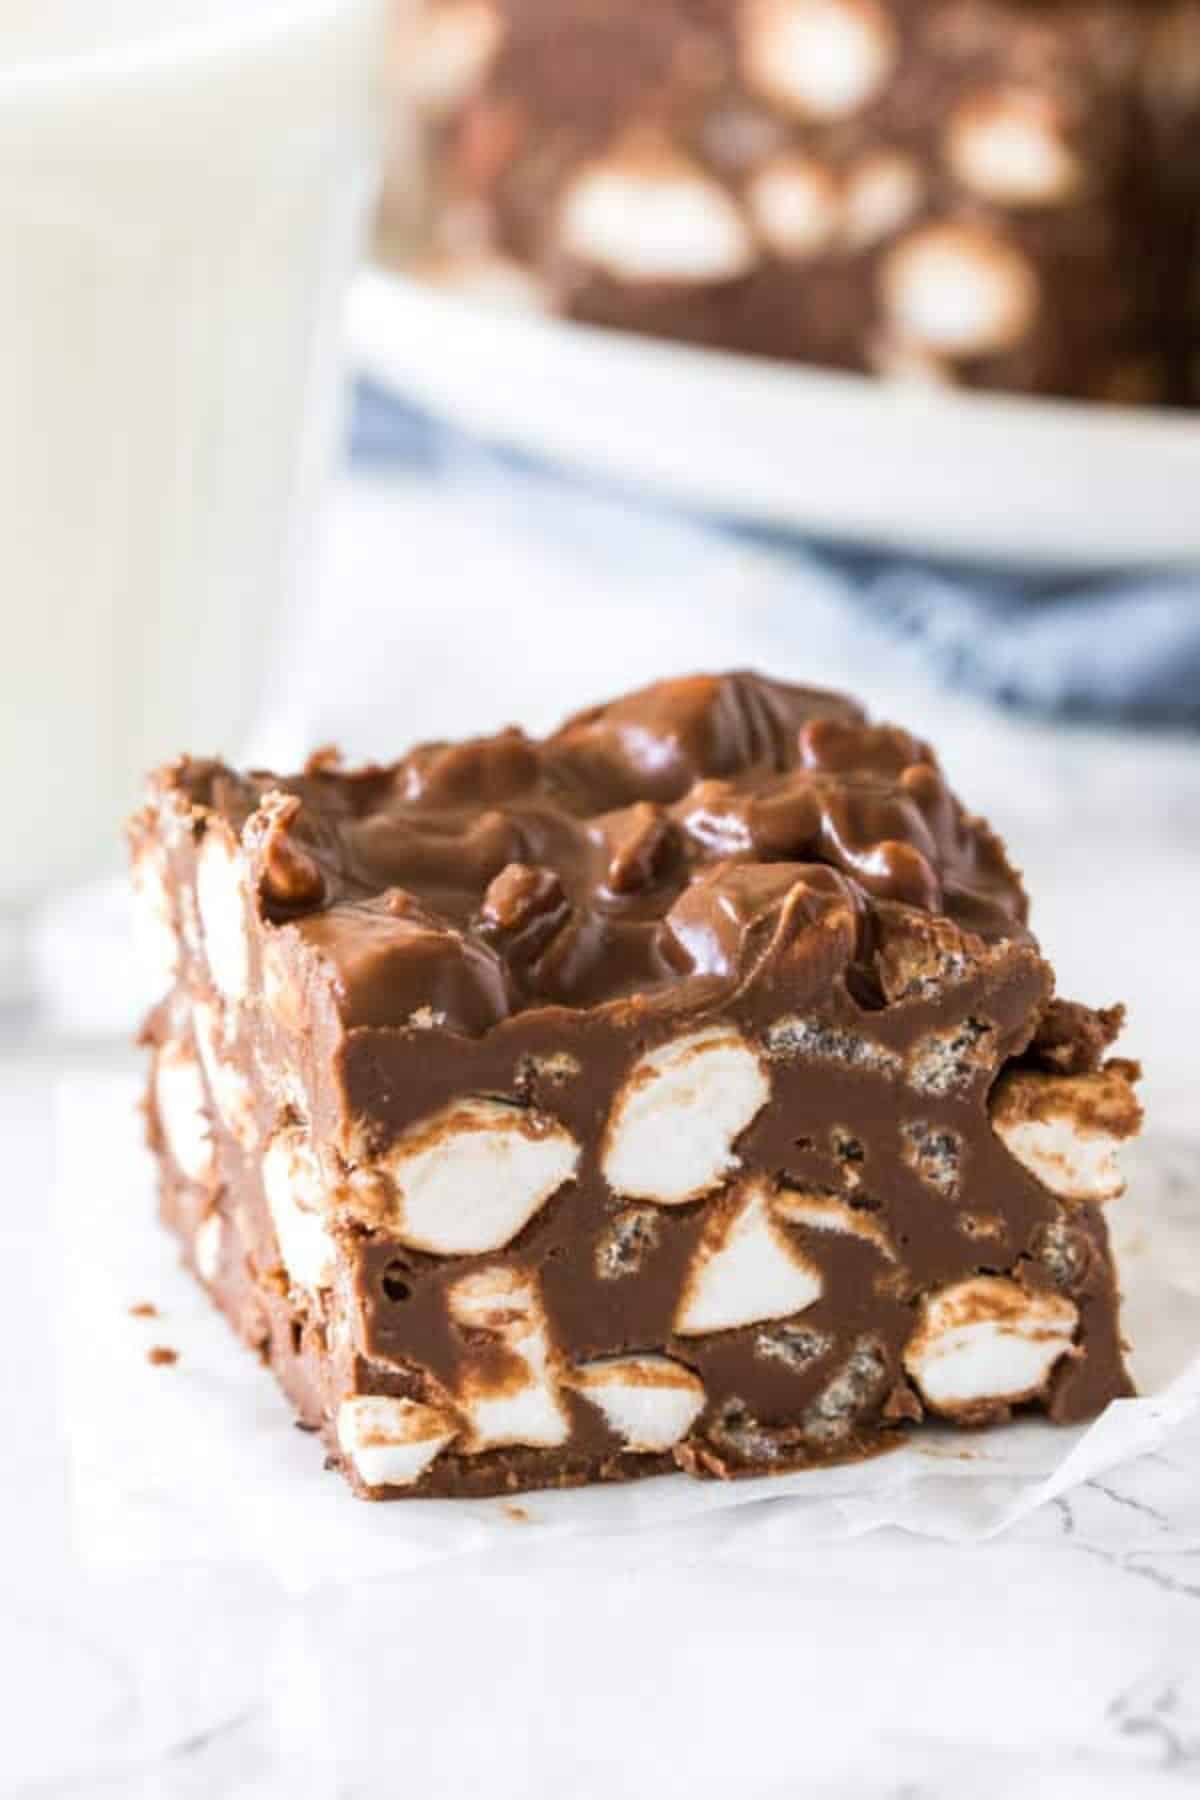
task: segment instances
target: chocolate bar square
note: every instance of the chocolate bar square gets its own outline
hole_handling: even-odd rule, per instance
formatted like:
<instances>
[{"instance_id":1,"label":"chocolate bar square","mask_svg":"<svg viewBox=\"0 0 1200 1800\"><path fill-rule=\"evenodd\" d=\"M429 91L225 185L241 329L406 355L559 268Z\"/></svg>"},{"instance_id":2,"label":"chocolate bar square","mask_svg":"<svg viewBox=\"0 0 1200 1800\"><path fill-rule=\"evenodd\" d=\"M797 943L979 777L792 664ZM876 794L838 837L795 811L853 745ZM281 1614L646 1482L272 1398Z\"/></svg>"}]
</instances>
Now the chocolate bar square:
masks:
<instances>
[{"instance_id":1,"label":"chocolate bar square","mask_svg":"<svg viewBox=\"0 0 1200 1800\"><path fill-rule=\"evenodd\" d=\"M728 1477L859 1457L891 1445L926 1415L975 1425L1026 1407L1074 1422L1128 1391L1102 1203L1121 1190L1113 1152L1139 1125L1134 1064L1105 1057L1122 1017L1063 1002L1029 929L1023 887L993 832L954 799L928 746L837 696L741 674L673 680L579 715L541 742L520 733L418 747L394 765L347 769L325 752L293 778L184 759L156 774L130 832L141 936L161 999L148 1018L150 1138L159 1158L162 1211L190 1265L361 1495L486 1494L671 1471Z\"/></svg>"}]
</instances>

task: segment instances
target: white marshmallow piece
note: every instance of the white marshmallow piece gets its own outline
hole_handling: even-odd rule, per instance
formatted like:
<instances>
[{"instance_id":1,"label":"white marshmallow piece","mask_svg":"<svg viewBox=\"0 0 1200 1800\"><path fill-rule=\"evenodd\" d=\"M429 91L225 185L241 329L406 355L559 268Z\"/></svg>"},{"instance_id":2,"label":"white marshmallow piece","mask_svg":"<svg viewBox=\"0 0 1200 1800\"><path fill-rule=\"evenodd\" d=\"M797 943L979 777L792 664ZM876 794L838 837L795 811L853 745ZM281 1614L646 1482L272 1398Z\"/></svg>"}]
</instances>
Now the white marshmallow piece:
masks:
<instances>
[{"instance_id":1,"label":"white marshmallow piece","mask_svg":"<svg viewBox=\"0 0 1200 1800\"><path fill-rule=\"evenodd\" d=\"M220 832L210 830L202 843L197 864L196 889L204 946L213 980L225 998L235 1004L245 999L249 988L250 955L240 856Z\"/></svg>"},{"instance_id":2,"label":"white marshmallow piece","mask_svg":"<svg viewBox=\"0 0 1200 1800\"><path fill-rule=\"evenodd\" d=\"M574 1173L580 1153L575 1139L560 1123L539 1112L490 1099L466 1097L409 1128L379 1163L395 1187L394 1228L405 1245L436 1254L477 1254L505 1247Z\"/></svg>"},{"instance_id":3,"label":"white marshmallow piece","mask_svg":"<svg viewBox=\"0 0 1200 1800\"><path fill-rule=\"evenodd\" d=\"M220 1053L221 1024L217 1008L208 1001L197 1001L193 1008L193 1023L198 1051L213 1101L224 1123L241 1147L248 1150L254 1148L258 1140L258 1131L254 1111L254 1095L250 1082L232 1062Z\"/></svg>"},{"instance_id":4,"label":"white marshmallow piece","mask_svg":"<svg viewBox=\"0 0 1200 1800\"><path fill-rule=\"evenodd\" d=\"M851 249L864 250L892 235L905 226L921 205L924 194L923 177L913 159L899 152L881 151L866 155L852 167L846 178L844 200L844 236Z\"/></svg>"},{"instance_id":5,"label":"white marshmallow piece","mask_svg":"<svg viewBox=\"0 0 1200 1800\"><path fill-rule=\"evenodd\" d=\"M146 992L156 1000L166 995L173 985L180 965L180 944L172 919L164 856L159 850L147 849L137 857L132 873L134 947L138 965L146 985Z\"/></svg>"},{"instance_id":6,"label":"white marshmallow piece","mask_svg":"<svg viewBox=\"0 0 1200 1800\"><path fill-rule=\"evenodd\" d=\"M753 1177L715 1205L685 1278L674 1326L677 1335L700 1335L793 1315L813 1304L823 1293L822 1273L781 1227L773 1212L773 1194L767 1181Z\"/></svg>"},{"instance_id":7,"label":"white marshmallow piece","mask_svg":"<svg viewBox=\"0 0 1200 1800\"><path fill-rule=\"evenodd\" d=\"M461 1279L449 1290L448 1303L452 1321L469 1332L487 1334L493 1341L493 1352L465 1368L455 1400L470 1428L469 1454L504 1445L551 1447L561 1445L569 1436L569 1423L558 1394L558 1385L553 1372L544 1313L534 1278L514 1267L485 1268Z\"/></svg>"},{"instance_id":8,"label":"white marshmallow piece","mask_svg":"<svg viewBox=\"0 0 1200 1800\"><path fill-rule=\"evenodd\" d=\"M1004 91L973 96L956 110L947 130L946 155L951 170L964 186L984 199L1015 208L1040 207L1064 203L1079 190L1082 173L1078 159L1065 140L1051 100L1035 92Z\"/></svg>"},{"instance_id":9,"label":"white marshmallow piece","mask_svg":"<svg viewBox=\"0 0 1200 1800\"><path fill-rule=\"evenodd\" d=\"M776 254L789 260L801 260L819 253L829 245L837 233L842 214L837 187L829 171L812 158L793 153L777 156L758 170L747 185L747 197L755 223L762 238Z\"/></svg>"},{"instance_id":10,"label":"white marshmallow piece","mask_svg":"<svg viewBox=\"0 0 1200 1800\"><path fill-rule=\"evenodd\" d=\"M412 35L400 32L395 60L398 83L426 114L440 118L460 106L482 82L503 37L503 24L491 0L425 0L418 10Z\"/></svg>"},{"instance_id":11,"label":"white marshmallow piece","mask_svg":"<svg viewBox=\"0 0 1200 1800\"><path fill-rule=\"evenodd\" d=\"M411 1486L457 1436L457 1423L446 1412L411 1399L382 1396L361 1396L345 1399L338 1408L337 1441L367 1487Z\"/></svg>"},{"instance_id":12,"label":"white marshmallow piece","mask_svg":"<svg viewBox=\"0 0 1200 1800\"><path fill-rule=\"evenodd\" d=\"M837 1197L807 1193L799 1190L782 1189L776 1196L773 1205L775 1217L787 1223L804 1226L810 1229L853 1236L869 1244L890 1261L896 1259L895 1248L884 1225L873 1213L852 1206Z\"/></svg>"},{"instance_id":13,"label":"white marshmallow piece","mask_svg":"<svg viewBox=\"0 0 1200 1800\"><path fill-rule=\"evenodd\" d=\"M262 1162L262 1182L284 1266L293 1285L315 1290L331 1286L335 1271L336 1247L322 1216L324 1189L318 1161L306 1134L297 1126L280 1131L267 1146Z\"/></svg>"},{"instance_id":14,"label":"white marshmallow piece","mask_svg":"<svg viewBox=\"0 0 1200 1800\"><path fill-rule=\"evenodd\" d=\"M219 1271L222 1243L223 1225L221 1215L214 1211L206 1216L196 1230L193 1240L193 1254L196 1267L203 1280L210 1284L214 1282Z\"/></svg>"},{"instance_id":15,"label":"white marshmallow piece","mask_svg":"<svg viewBox=\"0 0 1200 1800\"><path fill-rule=\"evenodd\" d=\"M840 120L858 111L876 96L891 72L896 56L896 35L889 18L877 0L744 0L742 19L742 61L747 79L769 98L804 118L819 120Z\"/></svg>"},{"instance_id":16,"label":"white marshmallow piece","mask_svg":"<svg viewBox=\"0 0 1200 1800\"><path fill-rule=\"evenodd\" d=\"M188 1045L173 1040L165 1045L159 1055L155 1076L155 1099L158 1118L167 1146L176 1165L186 1178L192 1182L207 1184L216 1176L215 1150L207 1108L204 1084L198 1059Z\"/></svg>"},{"instance_id":17,"label":"white marshmallow piece","mask_svg":"<svg viewBox=\"0 0 1200 1800\"><path fill-rule=\"evenodd\" d=\"M602 1358L574 1368L570 1384L602 1412L608 1424L629 1450L648 1453L666 1451L685 1437L705 1404L705 1388L697 1375L676 1359L659 1355Z\"/></svg>"},{"instance_id":18,"label":"white marshmallow piece","mask_svg":"<svg viewBox=\"0 0 1200 1800\"><path fill-rule=\"evenodd\" d=\"M1015 1071L1003 1077L994 1090L991 1108L992 1126L1011 1154L1046 1188L1063 1199L1101 1203L1121 1196L1125 1185L1118 1158L1120 1144L1137 1130L1142 1115L1129 1083L1118 1070L1108 1069L1084 1075L1060 1076L1034 1071Z\"/></svg>"},{"instance_id":19,"label":"white marshmallow piece","mask_svg":"<svg viewBox=\"0 0 1200 1800\"><path fill-rule=\"evenodd\" d=\"M1006 1130L997 1130L1012 1155L1050 1191L1064 1198L1102 1202L1119 1196L1124 1190L1124 1182L1117 1158L1117 1141L1103 1134L1083 1135L1067 1118L1038 1121L1023 1121Z\"/></svg>"},{"instance_id":20,"label":"white marshmallow piece","mask_svg":"<svg viewBox=\"0 0 1200 1800\"><path fill-rule=\"evenodd\" d=\"M560 244L568 255L622 282L636 283L669 282L698 285L732 280L745 274L757 259L750 227L730 194L700 166L666 144L634 139L583 166L566 190L559 219Z\"/></svg>"},{"instance_id":21,"label":"white marshmallow piece","mask_svg":"<svg viewBox=\"0 0 1200 1800\"><path fill-rule=\"evenodd\" d=\"M947 1287L922 1300L918 1325L904 1352L904 1365L931 1409L953 1417L1029 1400L1042 1392L1057 1362L1071 1351L1078 1320L1077 1307L1060 1295L1029 1291L1008 1277L976 1276Z\"/></svg>"},{"instance_id":22,"label":"white marshmallow piece","mask_svg":"<svg viewBox=\"0 0 1200 1800\"><path fill-rule=\"evenodd\" d=\"M668 1205L682 1204L713 1189L739 1164L733 1145L770 1098L770 1084L760 1058L741 1035L728 1026L711 1026L693 1032L648 1052L638 1061L615 1104L607 1128L601 1171L615 1193Z\"/></svg>"},{"instance_id":23,"label":"white marshmallow piece","mask_svg":"<svg viewBox=\"0 0 1200 1800\"><path fill-rule=\"evenodd\" d=\"M1017 249L988 230L968 224L940 223L922 227L898 242L885 259L881 274L883 299L892 329L903 342L917 349L954 357L979 356L1011 349L1023 339L1034 322L1038 304L1037 280L1029 263Z\"/></svg>"}]
</instances>

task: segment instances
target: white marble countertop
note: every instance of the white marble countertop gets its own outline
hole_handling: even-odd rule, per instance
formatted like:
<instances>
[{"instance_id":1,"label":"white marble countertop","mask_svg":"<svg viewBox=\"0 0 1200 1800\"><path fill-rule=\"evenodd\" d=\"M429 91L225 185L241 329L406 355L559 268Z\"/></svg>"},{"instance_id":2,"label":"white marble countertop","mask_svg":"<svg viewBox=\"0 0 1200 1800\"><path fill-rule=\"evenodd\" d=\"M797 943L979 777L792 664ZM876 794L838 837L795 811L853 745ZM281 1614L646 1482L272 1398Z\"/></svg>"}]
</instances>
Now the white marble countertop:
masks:
<instances>
[{"instance_id":1,"label":"white marble countertop","mask_svg":"<svg viewBox=\"0 0 1200 1800\"><path fill-rule=\"evenodd\" d=\"M48 1215L54 1083L85 1054L107 1066L120 1052L64 1046L0 1053L0 1130L6 1175L0 1239L7 1275L0 1539L0 1690L6 1697L1 1793L26 1796L488 1796L490 1800L607 1800L612 1794L835 1800L1065 1800L1184 1793L1200 1784L1200 1421L1183 1428L1164 1450L1079 1489L999 1539L965 1549L884 1531L851 1542L798 1544L756 1531L753 1508L625 1538L524 1543L435 1565L399 1579L287 1597L261 1567L207 1568L201 1533L194 1567L115 1578L81 1567L75 1554L55 1363L56 1247ZM754 662L852 687L938 741L958 788L1002 826L1025 865L1043 939L1070 994L1131 1003L1130 1048L1145 1057L1152 1131L1200 1137L1192 1022L1200 1013L1200 746L1055 732L930 694L910 665L852 631L822 589L746 550L722 549L673 580L666 543L655 533L629 568L605 544L530 533L488 495L362 486L342 493L331 520L319 605L288 633L288 676L267 712L257 749L279 755L337 734L357 753L518 716L537 726L579 701L674 667ZM123 1204L97 1171L96 1206ZM353 608L370 631L346 629Z\"/></svg>"}]
</instances>

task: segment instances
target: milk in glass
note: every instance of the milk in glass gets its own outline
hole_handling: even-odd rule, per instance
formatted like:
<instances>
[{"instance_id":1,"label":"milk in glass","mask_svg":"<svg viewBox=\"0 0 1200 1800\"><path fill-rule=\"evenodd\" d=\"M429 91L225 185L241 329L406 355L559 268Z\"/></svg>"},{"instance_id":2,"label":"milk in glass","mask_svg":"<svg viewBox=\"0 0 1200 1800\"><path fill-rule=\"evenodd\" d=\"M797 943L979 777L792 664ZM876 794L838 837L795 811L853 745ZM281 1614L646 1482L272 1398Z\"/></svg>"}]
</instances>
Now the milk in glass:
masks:
<instances>
[{"instance_id":1,"label":"milk in glass","mask_svg":"<svg viewBox=\"0 0 1200 1800\"><path fill-rule=\"evenodd\" d=\"M372 103L385 0L2 0L0 26L0 759L5 775L0 858L0 907L21 904L115 854L120 817L135 800L140 772L178 750L234 753L251 708L278 605L304 568L313 497L335 414L339 302L362 235L374 178L376 122Z\"/></svg>"}]
</instances>

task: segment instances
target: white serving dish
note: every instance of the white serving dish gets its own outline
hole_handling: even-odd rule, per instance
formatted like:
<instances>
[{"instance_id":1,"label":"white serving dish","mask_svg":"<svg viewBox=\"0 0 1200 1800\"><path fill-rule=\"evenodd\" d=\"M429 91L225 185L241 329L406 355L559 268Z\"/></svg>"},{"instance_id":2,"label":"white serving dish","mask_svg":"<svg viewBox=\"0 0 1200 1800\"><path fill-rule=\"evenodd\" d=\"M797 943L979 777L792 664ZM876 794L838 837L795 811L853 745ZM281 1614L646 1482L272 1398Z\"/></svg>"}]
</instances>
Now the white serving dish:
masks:
<instances>
[{"instance_id":1,"label":"white serving dish","mask_svg":"<svg viewBox=\"0 0 1200 1800\"><path fill-rule=\"evenodd\" d=\"M467 302L395 273L373 268L359 278L350 306L350 351L357 368L472 434L708 511L776 527L954 557L1091 569L1200 561L1200 416L878 383L868 378L681 346Z\"/></svg>"}]
</instances>

